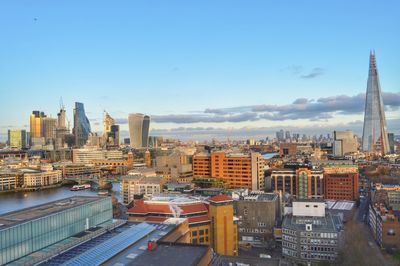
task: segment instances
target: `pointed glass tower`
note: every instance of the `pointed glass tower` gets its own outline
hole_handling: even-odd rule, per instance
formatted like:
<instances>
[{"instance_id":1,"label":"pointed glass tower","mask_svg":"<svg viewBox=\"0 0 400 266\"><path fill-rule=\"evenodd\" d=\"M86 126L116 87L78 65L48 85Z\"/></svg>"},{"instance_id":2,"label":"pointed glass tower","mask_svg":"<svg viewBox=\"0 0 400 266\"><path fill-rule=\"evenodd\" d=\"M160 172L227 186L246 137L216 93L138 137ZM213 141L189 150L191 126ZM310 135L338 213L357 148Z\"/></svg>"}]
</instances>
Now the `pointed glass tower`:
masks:
<instances>
[{"instance_id":1,"label":"pointed glass tower","mask_svg":"<svg viewBox=\"0 0 400 266\"><path fill-rule=\"evenodd\" d=\"M369 73L367 87L365 106L364 123L363 129L362 146L363 151L366 151L374 153L380 153L383 155L390 152L386 127L386 122L384 110L384 106L382 96L376 62L375 52L371 50L370 56Z\"/></svg>"}]
</instances>

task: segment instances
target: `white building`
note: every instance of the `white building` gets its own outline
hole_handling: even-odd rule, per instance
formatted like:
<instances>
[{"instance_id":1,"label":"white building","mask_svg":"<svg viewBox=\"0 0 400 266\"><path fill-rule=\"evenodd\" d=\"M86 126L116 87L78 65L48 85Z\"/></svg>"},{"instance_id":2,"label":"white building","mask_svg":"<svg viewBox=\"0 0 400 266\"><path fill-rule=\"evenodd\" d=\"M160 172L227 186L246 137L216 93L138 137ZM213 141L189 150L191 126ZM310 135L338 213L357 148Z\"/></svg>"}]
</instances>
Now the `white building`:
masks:
<instances>
[{"instance_id":1,"label":"white building","mask_svg":"<svg viewBox=\"0 0 400 266\"><path fill-rule=\"evenodd\" d=\"M143 175L128 175L122 177L121 182L121 191L124 205L130 203L134 199L134 195L140 195L151 196L155 194L159 194L162 190L163 182L163 178L156 176L149 176L147 177Z\"/></svg>"}]
</instances>

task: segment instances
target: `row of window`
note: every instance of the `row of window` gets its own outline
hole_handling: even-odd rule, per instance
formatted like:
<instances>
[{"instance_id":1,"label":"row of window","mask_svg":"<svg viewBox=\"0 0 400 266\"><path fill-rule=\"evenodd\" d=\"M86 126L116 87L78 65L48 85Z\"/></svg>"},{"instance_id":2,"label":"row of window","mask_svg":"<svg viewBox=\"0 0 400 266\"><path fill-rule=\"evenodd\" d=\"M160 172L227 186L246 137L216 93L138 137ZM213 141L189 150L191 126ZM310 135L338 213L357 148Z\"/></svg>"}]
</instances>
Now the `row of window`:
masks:
<instances>
[{"instance_id":1,"label":"row of window","mask_svg":"<svg viewBox=\"0 0 400 266\"><path fill-rule=\"evenodd\" d=\"M306 232L301 232L300 235L302 237L308 237L325 238L337 238L338 236L338 234L336 233L322 233Z\"/></svg>"},{"instance_id":2,"label":"row of window","mask_svg":"<svg viewBox=\"0 0 400 266\"><path fill-rule=\"evenodd\" d=\"M206 234L207 236L209 232L209 230L207 229L201 229L197 231L193 230L191 233L192 237L195 237L199 235L201 236Z\"/></svg>"},{"instance_id":3,"label":"row of window","mask_svg":"<svg viewBox=\"0 0 400 266\"><path fill-rule=\"evenodd\" d=\"M207 236L205 237L193 238L192 240L192 244L196 244L200 243L201 244L210 242L209 241L209 237Z\"/></svg>"}]
</instances>

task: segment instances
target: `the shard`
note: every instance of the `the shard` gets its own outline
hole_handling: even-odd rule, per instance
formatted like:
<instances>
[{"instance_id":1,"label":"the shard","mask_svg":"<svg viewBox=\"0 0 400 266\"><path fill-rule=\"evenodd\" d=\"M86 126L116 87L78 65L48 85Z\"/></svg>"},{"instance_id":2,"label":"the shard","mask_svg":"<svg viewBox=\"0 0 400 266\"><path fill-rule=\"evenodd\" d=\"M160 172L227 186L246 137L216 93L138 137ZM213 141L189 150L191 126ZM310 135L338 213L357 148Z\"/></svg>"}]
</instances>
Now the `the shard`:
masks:
<instances>
[{"instance_id":1,"label":"the shard","mask_svg":"<svg viewBox=\"0 0 400 266\"><path fill-rule=\"evenodd\" d=\"M380 85L378 72L376 62L375 52L371 50L370 56L369 73L367 85L364 120L362 143L362 147L363 151L374 153L379 153L382 155L390 153L386 123L383 100Z\"/></svg>"}]
</instances>

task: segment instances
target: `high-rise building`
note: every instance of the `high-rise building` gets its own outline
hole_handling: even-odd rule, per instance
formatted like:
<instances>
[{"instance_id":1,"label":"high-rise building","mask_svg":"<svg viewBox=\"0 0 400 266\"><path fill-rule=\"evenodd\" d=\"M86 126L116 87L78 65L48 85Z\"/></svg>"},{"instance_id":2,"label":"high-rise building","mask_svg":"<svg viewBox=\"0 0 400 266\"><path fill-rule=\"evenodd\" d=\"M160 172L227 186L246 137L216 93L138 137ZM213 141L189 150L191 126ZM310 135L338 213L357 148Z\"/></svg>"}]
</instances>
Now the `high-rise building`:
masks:
<instances>
[{"instance_id":1,"label":"high-rise building","mask_svg":"<svg viewBox=\"0 0 400 266\"><path fill-rule=\"evenodd\" d=\"M388 139L390 151L391 154L394 154L395 152L395 142L394 133L388 133Z\"/></svg>"},{"instance_id":2,"label":"high-rise building","mask_svg":"<svg viewBox=\"0 0 400 266\"><path fill-rule=\"evenodd\" d=\"M285 139L287 140L291 140L291 136L290 131L285 131Z\"/></svg>"},{"instance_id":3,"label":"high-rise building","mask_svg":"<svg viewBox=\"0 0 400 266\"><path fill-rule=\"evenodd\" d=\"M109 134L111 131L111 126L115 124L115 120L105 111L104 110L103 121L103 137L107 144L108 142Z\"/></svg>"},{"instance_id":4,"label":"high-rise building","mask_svg":"<svg viewBox=\"0 0 400 266\"><path fill-rule=\"evenodd\" d=\"M85 145L88 139L89 134L91 131L90 123L85 113L84 107L83 103L76 102L75 104L74 115L74 124L73 133L75 137L75 144L76 146L81 147Z\"/></svg>"},{"instance_id":5,"label":"high-rise building","mask_svg":"<svg viewBox=\"0 0 400 266\"><path fill-rule=\"evenodd\" d=\"M42 137L44 137L47 143L50 140L55 139L56 135L57 119L48 117L44 117L43 119L42 117Z\"/></svg>"},{"instance_id":6,"label":"high-rise building","mask_svg":"<svg viewBox=\"0 0 400 266\"><path fill-rule=\"evenodd\" d=\"M64 107L61 103L59 112L57 115L57 126L55 132L55 149L58 149L63 148L63 147L65 143L65 137L69 132L69 128L67 129L65 121L66 121L66 112Z\"/></svg>"},{"instance_id":7,"label":"high-rise building","mask_svg":"<svg viewBox=\"0 0 400 266\"><path fill-rule=\"evenodd\" d=\"M42 124L42 119L47 116L43 113L45 112L36 111L33 111L31 115L30 116L30 137L33 138L38 138L43 137L42 128L43 128Z\"/></svg>"},{"instance_id":8,"label":"high-rise building","mask_svg":"<svg viewBox=\"0 0 400 266\"><path fill-rule=\"evenodd\" d=\"M26 134L26 130L23 130L11 129L9 130L8 131L8 145L12 148L19 148L17 149L25 148L27 145L26 141L27 139Z\"/></svg>"},{"instance_id":9,"label":"high-rise building","mask_svg":"<svg viewBox=\"0 0 400 266\"><path fill-rule=\"evenodd\" d=\"M148 147L149 137L150 118L150 116L146 115L145 115L143 119L142 134L142 147Z\"/></svg>"},{"instance_id":10,"label":"high-rise building","mask_svg":"<svg viewBox=\"0 0 400 266\"><path fill-rule=\"evenodd\" d=\"M384 111L384 105L381 91L379 78L376 61L375 52L371 50L370 56L369 73L367 85L367 89L365 107L364 121L362 143L362 149L365 151L374 153L379 152L383 155L390 152L387 134L385 114Z\"/></svg>"},{"instance_id":11,"label":"high-rise building","mask_svg":"<svg viewBox=\"0 0 400 266\"><path fill-rule=\"evenodd\" d=\"M236 154L223 151L216 151L209 154L198 154L193 157L193 176L204 177L213 177L225 182L228 188L234 189L237 188L247 188L251 190L263 190L265 185L264 180L264 163L261 154L254 152L247 154Z\"/></svg>"},{"instance_id":12,"label":"high-rise building","mask_svg":"<svg viewBox=\"0 0 400 266\"><path fill-rule=\"evenodd\" d=\"M357 138L354 135L352 131L348 130L346 131L334 131L334 137L333 154L336 156L343 156L350 153L354 153L357 152L358 144Z\"/></svg>"},{"instance_id":13,"label":"high-rise building","mask_svg":"<svg viewBox=\"0 0 400 266\"><path fill-rule=\"evenodd\" d=\"M284 132L284 131L282 128L281 130L276 132L276 137L278 141L283 141L284 139L284 135L285 137Z\"/></svg>"},{"instance_id":14,"label":"high-rise building","mask_svg":"<svg viewBox=\"0 0 400 266\"><path fill-rule=\"evenodd\" d=\"M66 116L66 112L63 106L60 109L59 113L57 115L57 128L66 128L65 120Z\"/></svg>"},{"instance_id":15,"label":"high-rise building","mask_svg":"<svg viewBox=\"0 0 400 266\"><path fill-rule=\"evenodd\" d=\"M150 117L146 115L138 113L130 113L128 116L129 129L130 137L130 146L134 148L140 148L147 147L148 145L149 130L150 122Z\"/></svg>"},{"instance_id":16,"label":"high-rise building","mask_svg":"<svg viewBox=\"0 0 400 266\"><path fill-rule=\"evenodd\" d=\"M109 139L111 139L113 145L119 145L120 143L120 126L118 125L112 125L109 134Z\"/></svg>"}]
</instances>

